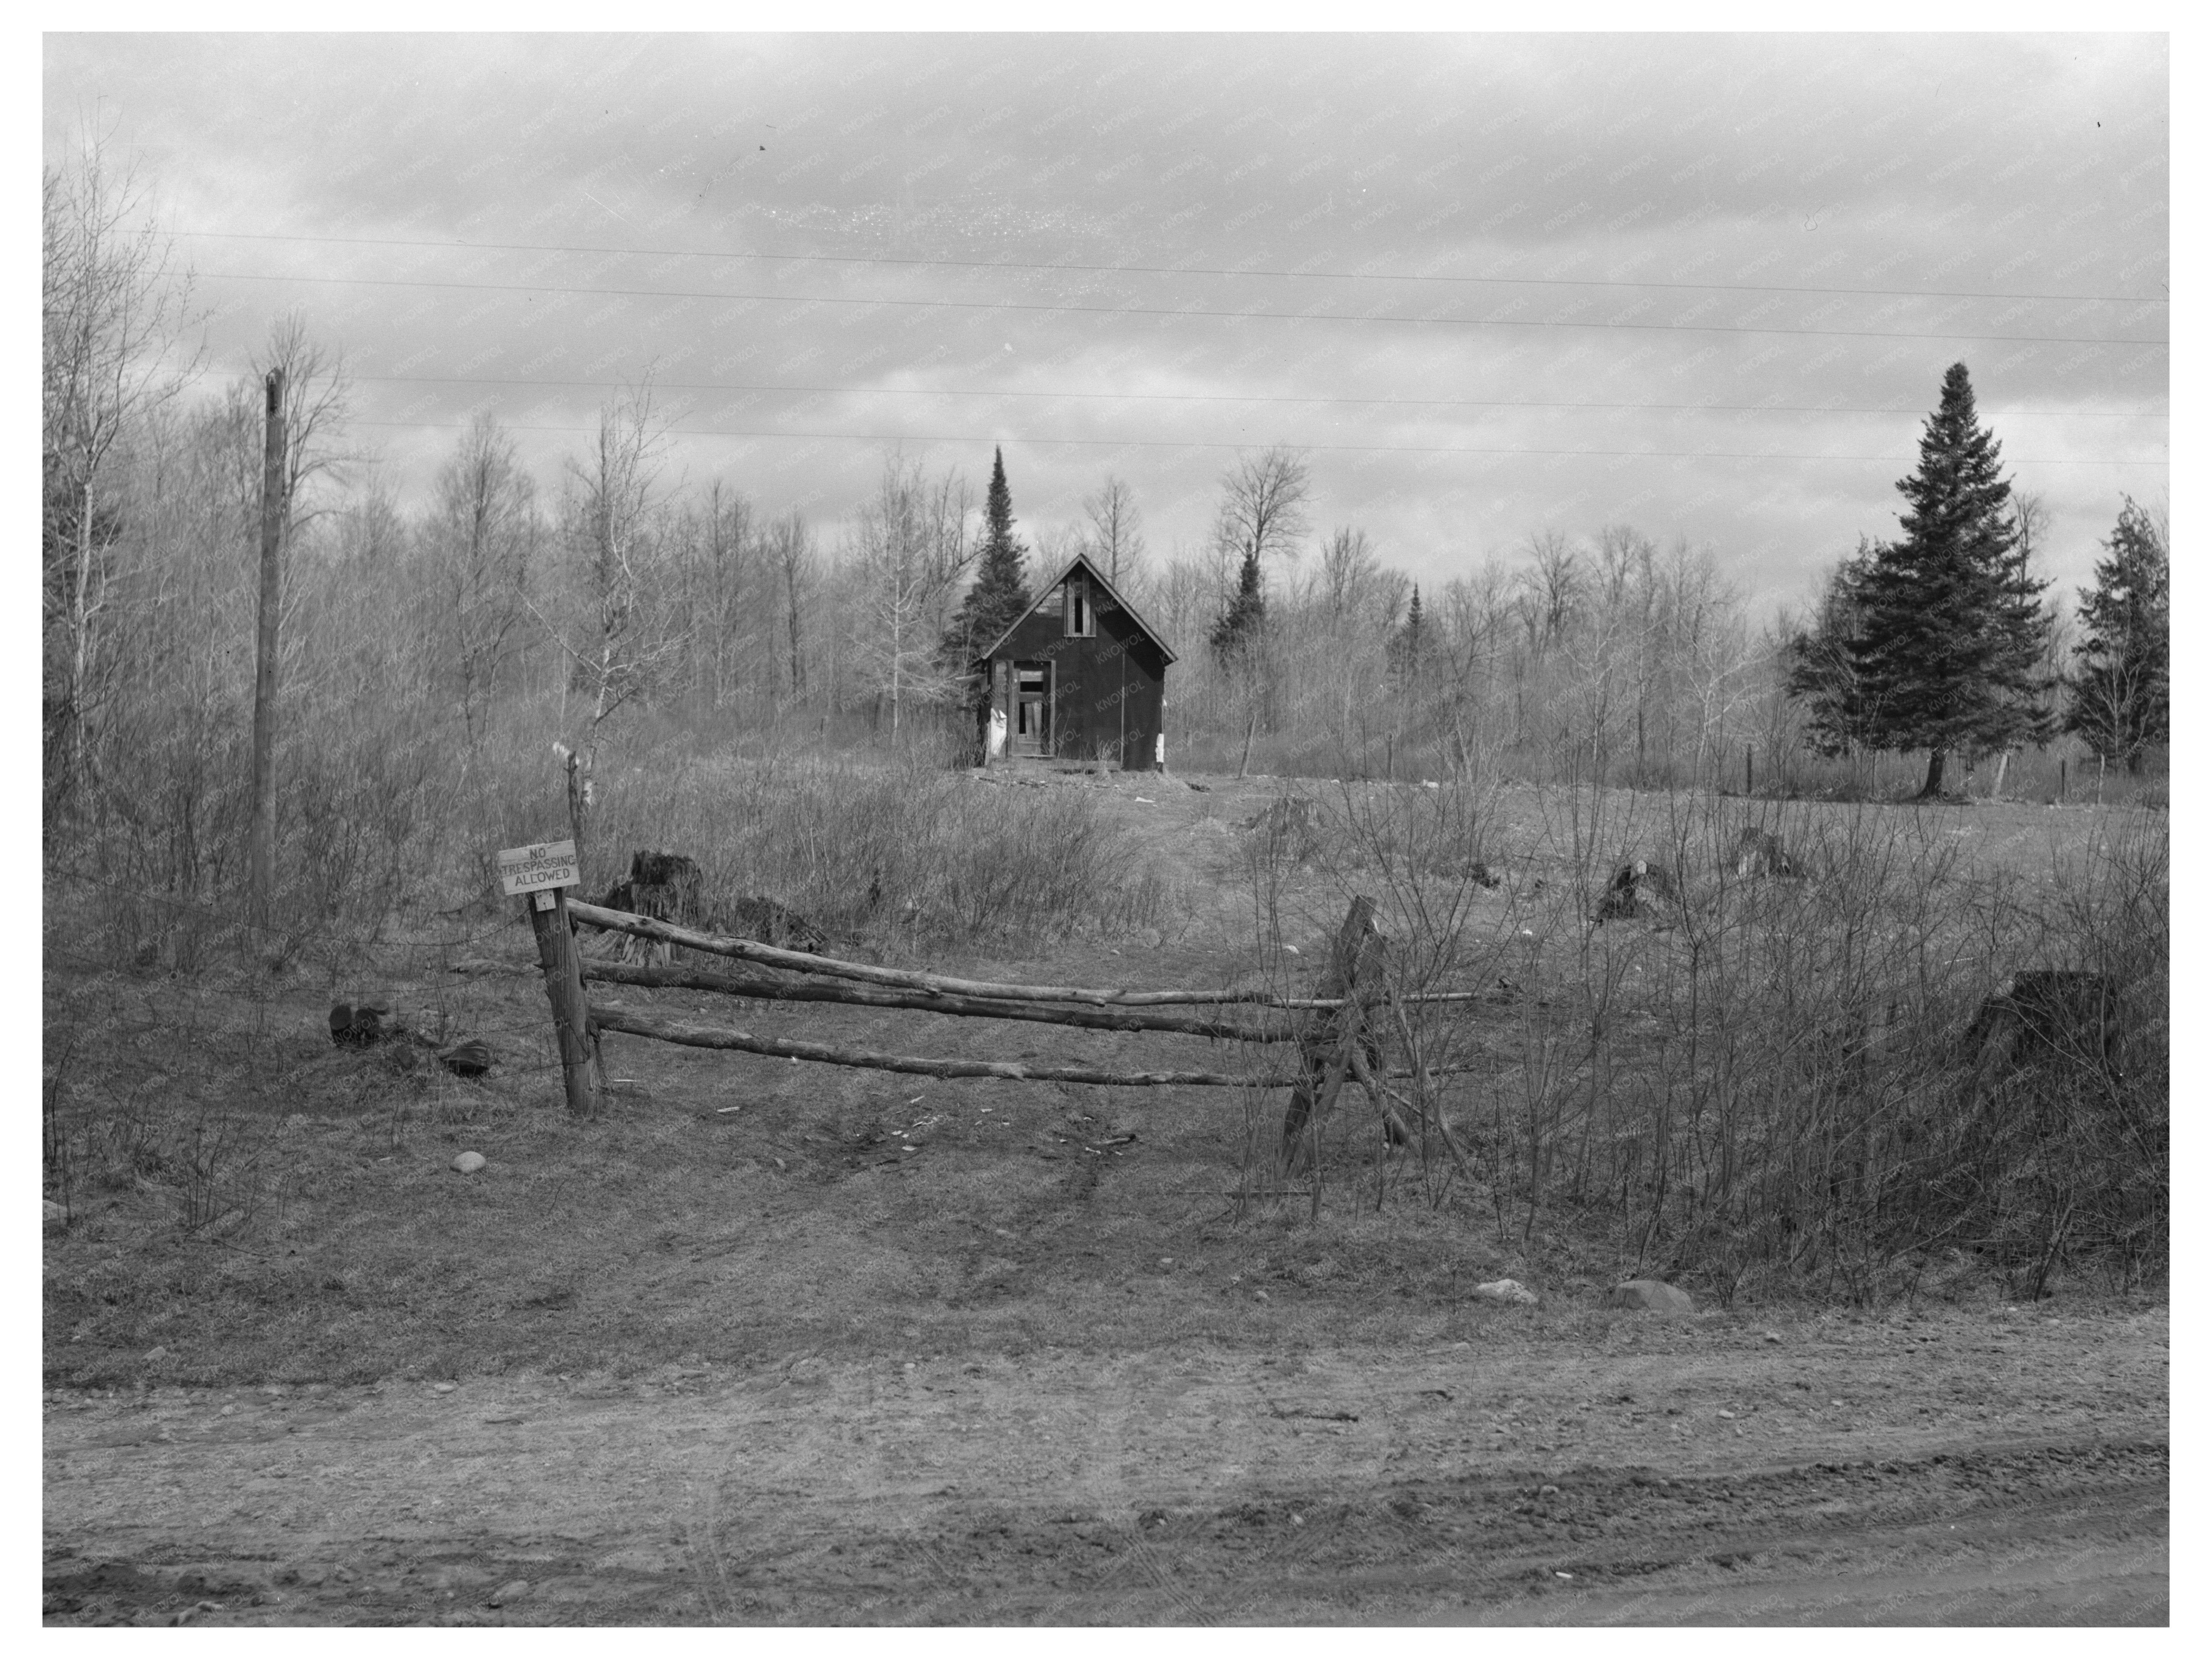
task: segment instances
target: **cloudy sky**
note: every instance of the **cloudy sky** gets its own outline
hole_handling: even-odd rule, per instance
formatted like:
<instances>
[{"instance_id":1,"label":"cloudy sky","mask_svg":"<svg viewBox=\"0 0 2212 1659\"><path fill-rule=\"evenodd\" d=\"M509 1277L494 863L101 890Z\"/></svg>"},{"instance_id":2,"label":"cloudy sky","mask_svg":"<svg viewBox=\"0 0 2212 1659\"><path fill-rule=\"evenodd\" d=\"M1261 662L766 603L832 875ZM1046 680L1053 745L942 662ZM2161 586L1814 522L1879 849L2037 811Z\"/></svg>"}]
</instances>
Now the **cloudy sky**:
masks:
<instances>
[{"instance_id":1,"label":"cloudy sky","mask_svg":"<svg viewBox=\"0 0 2212 1659\"><path fill-rule=\"evenodd\" d=\"M296 308L355 376L356 430L412 505L474 410L495 411L549 487L619 386L652 374L684 478L727 478L769 511L799 504L834 538L890 449L982 483L1000 444L1025 528L1070 520L1109 471L1132 485L1156 559L1204 541L1220 473L1240 449L1287 443L1309 452L1316 535L1353 525L1426 586L1552 528L1581 536L1613 521L1708 545L1753 597L1794 599L1862 533L1887 534L1945 367L1965 360L2014 479L2052 510L2048 574L2080 584L2126 492L2162 503L2168 483L2169 54L2164 36L188 36L47 34L44 49L44 145L52 165L93 125L131 148L198 283L214 376L243 371L274 317Z\"/></svg>"}]
</instances>

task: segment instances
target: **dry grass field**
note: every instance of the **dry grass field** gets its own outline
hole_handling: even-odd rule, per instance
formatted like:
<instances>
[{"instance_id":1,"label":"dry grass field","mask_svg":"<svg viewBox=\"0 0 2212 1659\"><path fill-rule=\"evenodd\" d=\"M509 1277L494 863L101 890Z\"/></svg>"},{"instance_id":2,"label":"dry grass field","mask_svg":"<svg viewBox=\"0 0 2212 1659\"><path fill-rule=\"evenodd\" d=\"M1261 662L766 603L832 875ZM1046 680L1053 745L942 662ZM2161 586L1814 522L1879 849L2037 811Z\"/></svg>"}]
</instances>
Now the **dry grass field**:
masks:
<instances>
[{"instance_id":1,"label":"dry grass field","mask_svg":"<svg viewBox=\"0 0 2212 1659\"><path fill-rule=\"evenodd\" d=\"M1364 1098L1346 1092L1316 1176L1285 1176L1275 1156L1285 1091L953 1081L605 1037L606 1111L568 1117L527 928L481 884L414 896L374 936L164 970L173 941L118 969L82 951L114 915L74 890L49 893L44 1006L48 1198L67 1210L46 1238L46 1567L49 1622L2132 1621L2165 1618L2165 816L2131 809L1821 806L1514 787L1472 790L1067 773L931 780L901 835L896 778L825 803L815 837L762 830L769 795L736 775L607 805L607 844L694 852L721 893L769 893L819 922L842 955L1021 984L1312 989L1351 895L1375 897L1397 988L1477 988L1482 1001L1415 1005L1397 1042L1441 1068L1428 1090L1469 1153L1384 1146ZM1292 1048L592 983L593 1003L892 1053L1267 1074ZM1993 986L2030 967L2126 977L2132 1013L2112 1076L2060 1085L2030 1070L1968 1108L1959 1036ZM334 1048L325 1012L372 1000L434 1041L485 1040L493 1069L464 1080L402 1045ZM1676 914L1591 925L1607 877L1638 856L1679 872ZM1725 856L1746 823L1775 831L1810 867L1802 881L1738 879ZM1682 1285L1699 1311L1675 1321L1607 1309L1606 1288L1639 1274ZM1500 1277L1537 1292L1534 1308L1474 1297ZM758 808L715 820L717 792Z\"/></svg>"}]
</instances>

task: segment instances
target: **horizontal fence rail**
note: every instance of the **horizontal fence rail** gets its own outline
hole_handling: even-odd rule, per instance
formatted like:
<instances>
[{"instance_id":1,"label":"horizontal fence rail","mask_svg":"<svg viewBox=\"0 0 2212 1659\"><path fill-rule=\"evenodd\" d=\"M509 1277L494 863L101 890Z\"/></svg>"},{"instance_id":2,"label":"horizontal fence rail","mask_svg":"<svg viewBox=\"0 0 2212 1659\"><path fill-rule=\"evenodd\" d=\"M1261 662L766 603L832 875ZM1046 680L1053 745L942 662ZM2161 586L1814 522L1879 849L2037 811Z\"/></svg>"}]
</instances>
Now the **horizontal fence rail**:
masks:
<instances>
[{"instance_id":1,"label":"horizontal fence rail","mask_svg":"<svg viewBox=\"0 0 2212 1659\"><path fill-rule=\"evenodd\" d=\"M690 928L581 902L570 901L566 908L579 921L653 941L786 969L918 991L999 1001L1079 1004L1110 1007L1144 1007L1181 1005L1247 1005L1283 1010L1325 1010L1343 1006L1342 998L1294 998L1264 990L1160 991L1020 985L976 981L849 962ZM1493 994L1482 990L1427 992L1401 998L1406 1002L1479 1001Z\"/></svg>"},{"instance_id":2,"label":"horizontal fence rail","mask_svg":"<svg viewBox=\"0 0 2212 1659\"><path fill-rule=\"evenodd\" d=\"M909 1056L757 1035L726 1028L696 1025L635 1013L615 1005L593 1009L593 1024L601 1030L625 1032L684 1046L745 1052L854 1067L912 1073L943 1079L994 1079L1018 1081L1060 1082L1132 1087L1196 1086L1246 1086L1263 1088L1287 1086L1288 1078L1196 1071L1121 1073L1091 1066Z\"/></svg>"},{"instance_id":3,"label":"horizontal fence rail","mask_svg":"<svg viewBox=\"0 0 2212 1659\"><path fill-rule=\"evenodd\" d=\"M1298 1073L1271 1074L1183 1071L1123 1073L1088 1066L908 1056L753 1034L654 1018L611 1005L592 1009L594 1029L636 1035L684 1046L744 1052L848 1066L913 1073L945 1079L972 1078L1022 1081L1064 1082L1129 1087L1224 1086L1271 1089L1291 1087L1298 1082ZM1474 1067L1431 1065L1425 1070L1432 1075ZM1401 1078L1413 1073L1398 1070L1387 1075Z\"/></svg>"},{"instance_id":4,"label":"horizontal fence rail","mask_svg":"<svg viewBox=\"0 0 2212 1659\"><path fill-rule=\"evenodd\" d=\"M803 1001L921 1011L952 1016L1040 1023L1121 1032L1166 1032L1221 1040L1269 1043L1295 1042L1297 1031L1286 1021L1271 1024L1132 1009L1046 1004L1030 1004L842 983L810 983L760 975L675 967L653 967L586 957L580 963L584 980L653 989L684 989L767 1000ZM514 964L470 959L452 964L453 972L501 973L520 971Z\"/></svg>"}]
</instances>

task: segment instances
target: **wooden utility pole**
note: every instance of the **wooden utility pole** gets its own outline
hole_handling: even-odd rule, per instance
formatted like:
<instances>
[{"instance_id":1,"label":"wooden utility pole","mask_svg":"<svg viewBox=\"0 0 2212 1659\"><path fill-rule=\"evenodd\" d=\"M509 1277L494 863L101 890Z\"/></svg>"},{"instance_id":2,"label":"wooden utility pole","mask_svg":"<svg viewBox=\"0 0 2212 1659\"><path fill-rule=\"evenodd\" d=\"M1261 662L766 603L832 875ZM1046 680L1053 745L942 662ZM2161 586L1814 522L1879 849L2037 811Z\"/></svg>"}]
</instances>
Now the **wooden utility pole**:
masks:
<instances>
[{"instance_id":1,"label":"wooden utility pole","mask_svg":"<svg viewBox=\"0 0 2212 1659\"><path fill-rule=\"evenodd\" d=\"M252 763L252 806L248 838L249 908L255 922L268 923L274 896L276 813L274 754L277 690L278 627L281 601L280 554L288 505L285 496L286 435L283 407L284 370L277 367L268 371L265 381L264 464L261 510L260 569Z\"/></svg>"}]
</instances>

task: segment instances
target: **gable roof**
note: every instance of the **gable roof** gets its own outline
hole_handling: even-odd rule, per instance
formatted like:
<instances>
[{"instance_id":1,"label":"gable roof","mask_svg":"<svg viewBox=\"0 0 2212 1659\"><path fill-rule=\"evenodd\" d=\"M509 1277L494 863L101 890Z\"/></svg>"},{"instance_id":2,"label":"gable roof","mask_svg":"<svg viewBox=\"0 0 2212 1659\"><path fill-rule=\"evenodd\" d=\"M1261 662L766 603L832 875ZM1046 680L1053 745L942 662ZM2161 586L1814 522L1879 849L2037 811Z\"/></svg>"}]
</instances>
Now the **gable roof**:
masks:
<instances>
[{"instance_id":1,"label":"gable roof","mask_svg":"<svg viewBox=\"0 0 2212 1659\"><path fill-rule=\"evenodd\" d=\"M1042 608L1044 599L1080 567L1126 612L1163 654L1167 664L1177 660L1176 653L1084 553L1078 553L1060 573L1039 590L1037 599L984 651L978 654L976 660L987 660L995 656L1014 631Z\"/></svg>"}]
</instances>

